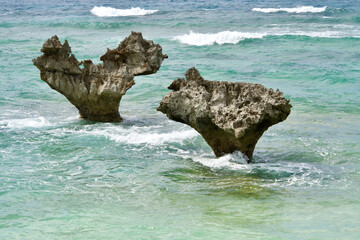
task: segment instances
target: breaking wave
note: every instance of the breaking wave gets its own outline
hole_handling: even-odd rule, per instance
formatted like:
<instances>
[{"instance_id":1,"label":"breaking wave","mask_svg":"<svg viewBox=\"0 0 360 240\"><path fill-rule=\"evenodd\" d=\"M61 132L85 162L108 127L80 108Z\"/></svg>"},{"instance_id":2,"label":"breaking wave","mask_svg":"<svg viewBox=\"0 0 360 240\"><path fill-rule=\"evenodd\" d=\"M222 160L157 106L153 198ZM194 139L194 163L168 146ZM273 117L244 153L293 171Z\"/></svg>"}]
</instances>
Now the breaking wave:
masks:
<instances>
[{"instance_id":1,"label":"breaking wave","mask_svg":"<svg viewBox=\"0 0 360 240\"><path fill-rule=\"evenodd\" d=\"M217 33L205 33L207 34L199 33L195 33L192 31L188 34L174 37L174 40L177 40L182 43L190 45L201 46L208 45L212 45L216 43L220 45L225 44L236 44L241 41L247 39L261 38L267 35L266 34L260 33L236 32L238 31L224 31Z\"/></svg>"},{"instance_id":2,"label":"breaking wave","mask_svg":"<svg viewBox=\"0 0 360 240\"><path fill-rule=\"evenodd\" d=\"M140 16L152 14L158 11L159 10L146 10L138 7L129 9L118 9L110 7L105 7L101 6L101 7L94 6L91 10L90 12L94 15L98 16L99 17L108 17L127 16Z\"/></svg>"},{"instance_id":3,"label":"breaking wave","mask_svg":"<svg viewBox=\"0 0 360 240\"><path fill-rule=\"evenodd\" d=\"M290 31L286 31L269 32L257 33L241 32L233 31L224 31L217 33L205 33L207 34L199 33L195 33L191 31L189 34L174 37L173 40L177 40L181 43L196 46L214 45L215 43L220 45L225 44L236 44L243 40L250 39L260 39L264 37L273 36L302 36L324 38L360 38L360 32L352 31L354 32L334 31Z\"/></svg>"},{"instance_id":4,"label":"breaking wave","mask_svg":"<svg viewBox=\"0 0 360 240\"><path fill-rule=\"evenodd\" d=\"M301 7L289 8L253 8L252 11L267 13L285 12L292 13L318 13L326 11L327 6L323 7L304 6L299 6Z\"/></svg>"}]
</instances>

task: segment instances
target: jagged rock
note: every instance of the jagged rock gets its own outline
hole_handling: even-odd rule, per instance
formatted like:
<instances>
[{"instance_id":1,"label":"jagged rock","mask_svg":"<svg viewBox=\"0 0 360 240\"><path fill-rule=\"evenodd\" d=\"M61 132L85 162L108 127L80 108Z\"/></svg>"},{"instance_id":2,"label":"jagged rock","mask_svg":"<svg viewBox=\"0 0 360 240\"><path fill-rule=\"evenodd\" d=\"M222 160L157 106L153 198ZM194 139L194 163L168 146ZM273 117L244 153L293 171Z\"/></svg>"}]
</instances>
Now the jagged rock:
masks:
<instances>
[{"instance_id":1,"label":"jagged rock","mask_svg":"<svg viewBox=\"0 0 360 240\"><path fill-rule=\"evenodd\" d=\"M134 80L134 76L156 73L160 67L163 60L168 55L163 55L161 46L143 38L141 33L132 32L130 36L123 40L116 49L111 50L107 48L107 52L99 59L104 63L96 65L90 60L79 62L71 52L71 49L67 41L61 44L57 36L53 36L44 43L42 49L43 55L33 59L33 63L40 71L40 77L44 81L52 88L62 94L78 109L81 116L86 119L105 122L117 122L122 120L118 110L121 98L126 92L130 88L135 84ZM83 68L79 67L83 64Z\"/></svg>"},{"instance_id":2,"label":"jagged rock","mask_svg":"<svg viewBox=\"0 0 360 240\"><path fill-rule=\"evenodd\" d=\"M271 126L286 119L290 112L291 105L279 90L267 89L263 85L239 82L230 82L212 81L204 80L196 68L190 68L185 74L186 79L180 78L172 82L168 88L174 90L164 96L157 110L166 114L170 119L187 124L200 133L211 147L217 157L233 152L237 150L241 152L248 157L248 162L250 162L257 142L264 132Z\"/></svg>"}]
</instances>

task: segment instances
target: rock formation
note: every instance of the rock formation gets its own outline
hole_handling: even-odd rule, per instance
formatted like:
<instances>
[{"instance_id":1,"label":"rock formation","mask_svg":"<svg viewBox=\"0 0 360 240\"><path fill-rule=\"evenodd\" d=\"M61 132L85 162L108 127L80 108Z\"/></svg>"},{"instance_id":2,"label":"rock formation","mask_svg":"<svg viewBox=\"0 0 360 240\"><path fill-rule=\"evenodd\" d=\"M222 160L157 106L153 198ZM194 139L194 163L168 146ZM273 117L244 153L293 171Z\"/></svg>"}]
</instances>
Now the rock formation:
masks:
<instances>
[{"instance_id":1,"label":"rock formation","mask_svg":"<svg viewBox=\"0 0 360 240\"><path fill-rule=\"evenodd\" d=\"M78 109L81 116L86 119L105 122L117 122L122 120L118 110L121 98L126 92L130 88L135 84L134 80L134 76L156 73L160 67L163 60L168 55L163 55L161 46L143 38L141 33L132 32L130 36L123 40L116 49L111 50L107 48L107 52L99 59L104 63L96 65L90 60L79 62L71 52L71 49L67 41L61 44L57 36L53 36L44 43L42 49L43 55L32 60L34 64L40 71L40 77L44 81L52 88L62 94ZM79 67L83 64L83 68Z\"/></svg>"},{"instance_id":2,"label":"rock formation","mask_svg":"<svg viewBox=\"0 0 360 240\"><path fill-rule=\"evenodd\" d=\"M211 147L217 157L233 152L237 150L241 152L248 157L248 162L250 162L257 142L264 132L271 126L286 119L290 112L291 105L287 99L283 97L283 93L278 90L268 89L260 84L256 84L237 82L225 82L204 80L196 68L190 68L185 75L186 79L180 78L174 81L168 88L173 91L164 96L157 110L166 114L170 119L187 124L200 133Z\"/></svg>"}]
</instances>

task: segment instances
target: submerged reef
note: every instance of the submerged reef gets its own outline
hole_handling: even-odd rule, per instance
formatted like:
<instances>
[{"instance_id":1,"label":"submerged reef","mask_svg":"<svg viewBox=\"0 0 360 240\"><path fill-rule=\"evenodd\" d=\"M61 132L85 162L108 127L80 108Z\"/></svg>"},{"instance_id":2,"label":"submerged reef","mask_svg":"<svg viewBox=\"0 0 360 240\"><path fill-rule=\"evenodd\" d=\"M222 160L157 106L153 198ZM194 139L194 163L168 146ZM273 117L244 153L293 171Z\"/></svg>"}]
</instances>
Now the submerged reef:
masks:
<instances>
[{"instance_id":1,"label":"submerged reef","mask_svg":"<svg viewBox=\"0 0 360 240\"><path fill-rule=\"evenodd\" d=\"M157 110L167 115L168 118L189 125L201 134L206 141L211 147L217 157L236 151L241 151L248 159L250 163L255 146L262 134L271 126L285 120L290 113L291 106L290 101L283 97L283 93L278 90L268 89L260 84L237 82L211 81L204 80L197 69L191 68L185 73L186 81L183 77L173 81L168 88L173 91L164 96Z\"/></svg>"},{"instance_id":2,"label":"submerged reef","mask_svg":"<svg viewBox=\"0 0 360 240\"><path fill-rule=\"evenodd\" d=\"M161 46L143 38L141 33L136 32L132 32L131 35L124 39L116 49L108 50L100 59L104 63L96 65L90 60L86 60L79 62L71 52L71 49L67 41L62 45L57 36L53 36L44 43L41 50L42 55L33 60L34 65L40 70L40 77L44 81L53 89L64 95L79 111L81 117L85 119L104 122L118 122L122 121L118 108L122 97L130 87L135 84L134 80L134 76L152 74L158 71L164 58L168 55L163 55ZM79 67L83 64L83 68Z\"/></svg>"}]
</instances>

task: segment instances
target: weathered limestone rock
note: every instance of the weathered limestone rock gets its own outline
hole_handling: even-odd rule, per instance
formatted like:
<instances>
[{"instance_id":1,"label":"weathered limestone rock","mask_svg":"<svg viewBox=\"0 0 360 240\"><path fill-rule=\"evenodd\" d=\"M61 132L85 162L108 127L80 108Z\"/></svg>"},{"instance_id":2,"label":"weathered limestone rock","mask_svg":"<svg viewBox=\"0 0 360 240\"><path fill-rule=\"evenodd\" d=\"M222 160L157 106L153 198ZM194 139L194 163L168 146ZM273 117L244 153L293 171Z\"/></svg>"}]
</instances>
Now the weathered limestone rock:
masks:
<instances>
[{"instance_id":1,"label":"weathered limestone rock","mask_svg":"<svg viewBox=\"0 0 360 240\"><path fill-rule=\"evenodd\" d=\"M291 105L287 99L283 97L283 93L278 90L274 91L266 88L260 84L224 82L204 80L196 68L191 68L185 73L186 79L180 78L174 81L168 88L174 90L164 96L157 110L166 114L169 119L184 123L192 127L200 133L211 147L217 157L233 152L237 150L241 152L248 157L248 162L252 161L251 160L256 143L265 131L271 126L286 119L290 112Z\"/></svg>"},{"instance_id":2,"label":"weathered limestone rock","mask_svg":"<svg viewBox=\"0 0 360 240\"><path fill-rule=\"evenodd\" d=\"M96 65L90 60L79 62L71 52L71 49L67 41L61 44L57 36L53 36L44 43L42 49L43 55L32 60L34 64L40 71L40 76L49 86L62 94L78 109L81 116L86 119L105 122L117 122L122 120L118 110L121 98L126 92L130 88L135 84L134 80L134 76L156 73L160 67L163 60L168 55L163 55L161 46L143 38L141 33L132 32L130 36L123 40L117 48L112 50L107 49L107 51L100 59L104 63ZM79 67L83 64L83 68Z\"/></svg>"}]
</instances>

